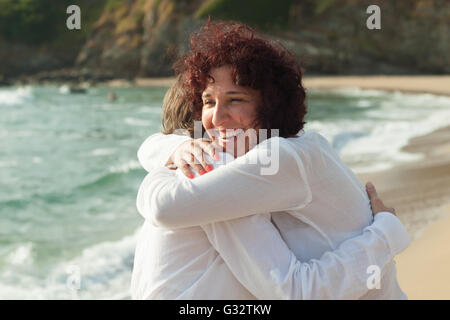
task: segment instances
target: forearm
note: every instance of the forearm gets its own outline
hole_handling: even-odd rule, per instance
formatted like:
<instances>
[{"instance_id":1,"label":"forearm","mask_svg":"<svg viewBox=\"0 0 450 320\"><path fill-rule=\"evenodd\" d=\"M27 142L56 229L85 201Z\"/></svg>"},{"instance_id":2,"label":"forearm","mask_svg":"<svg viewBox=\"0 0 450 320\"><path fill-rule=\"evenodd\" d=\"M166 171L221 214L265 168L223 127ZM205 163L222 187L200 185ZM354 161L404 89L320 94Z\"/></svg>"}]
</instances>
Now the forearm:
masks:
<instances>
[{"instance_id":1,"label":"forearm","mask_svg":"<svg viewBox=\"0 0 450 320\"><path fill-rule=\"evenodd\" d=\"M141 186L138 197L142 197L141 203L145 203L146 216L150 217L156 225L168 228L179 228L205 224L243 217L264 212L300 209L311 201L311 192L304 174L302 174L294 157L288 152L280 153L280 168L275 175L261 175L261 165L256 161L259 156L258 152L252 150L245 156L250 155L248 159L243 160L239 158L232 162L195 179L187 181L178 180L167 168L158 168L152 171L146 179L149 181Z\"/></svg>"},{"instance_id":2,"label":"forearm","mask_svg":"<svg viewBox=\"0 0 450 320\"><path fill-rule=\"evenodd\" d=\"M249 217L211 224L203 227L209 239L238 280L254 295L260 299L355 299L360 297L368 291L367 284L367 268L372 265L377 265L382 270L391 260L396 255L408 245L409 239L405 229L395 216L378 216L372 225L364 229L362 234L344 242L334 251L325 253L320 259L314 259L307 262L299 261L286 245L266 214Z\"/></svg>"},{"instance_id":3,"label":"forearm","mask_svg":"<svg viewBox=\"0 0 450 320\"><path fill-rule=\"evenodd\" d=\"M137 154L140 163L146 171L150 172L153 168L164 166L170 157L179 145L184 142L191 139L189 136L173 134L166 135L161 133L156 133L147 138L140 147Z\"/></svg>"}]
</instances>

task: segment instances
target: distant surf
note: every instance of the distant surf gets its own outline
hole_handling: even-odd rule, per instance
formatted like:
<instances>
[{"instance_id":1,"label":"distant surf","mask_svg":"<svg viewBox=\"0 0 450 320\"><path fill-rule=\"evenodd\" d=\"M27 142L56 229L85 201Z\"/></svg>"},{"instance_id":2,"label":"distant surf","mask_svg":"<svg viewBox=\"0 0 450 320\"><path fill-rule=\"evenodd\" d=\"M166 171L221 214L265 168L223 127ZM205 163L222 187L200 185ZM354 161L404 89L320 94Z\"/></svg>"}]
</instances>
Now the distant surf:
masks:
<instances>
[{"instance_id":1,"label":"distant surf","mask_svg":"<svg viewBox=\"0 0 450 320\"><path fill-rule=\"evenodd\" d=\"M420 159L422 155L406 153L401 151L411 138L429 133L437 129L450 124L450 97L430 94L416 94L396 92L388 92L376 90L363 90L356 88L347 88L331 90L312 90L310 98L310 108L312 115L306 127L315 130L324 135L339 153L343 161L349 165L357 173L377 171L390 168L399 163ZM330 104L339 104L335 108L328 106L334 113L327 116L314 116L315 96L319 101L317 108L326 108L321 100L325 100ZM336 108L342 108L342 115L338 117Z\"/></svg>"}]
</instances>

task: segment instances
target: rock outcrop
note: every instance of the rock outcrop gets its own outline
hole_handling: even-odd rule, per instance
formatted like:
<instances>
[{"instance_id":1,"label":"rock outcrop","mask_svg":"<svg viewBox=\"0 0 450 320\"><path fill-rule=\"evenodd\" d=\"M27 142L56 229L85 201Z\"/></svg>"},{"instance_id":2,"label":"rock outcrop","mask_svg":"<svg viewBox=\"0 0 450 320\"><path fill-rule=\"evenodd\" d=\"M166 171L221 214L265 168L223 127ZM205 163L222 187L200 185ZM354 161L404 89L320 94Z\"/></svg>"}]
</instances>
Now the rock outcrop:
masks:
<instances>
[{"instance_id":1,"label":"rock outcrop","mask_svg":"<svg viewBox=\"0 0 450 320\"><path fill-rule=\"evenodd\" d=\"M198 29L210 14L213 19L232 18L249 19L261 23L257 27L269 37L281 41L300 57L308 74L418 74L428 73L441 74L450 72L450 2L443 0L384 1L378 0L286 0L282 5L274 1L262 0L103 0L102 4L94 5L85 0L85 5L91 7L82 12L100 12L91 18L95 23L88 26L86 33L87 39L72 45L71 41L60 47L45 44L37 45L0 41L0 83L8 82L9 78L22 74L42 73L35 79L48 79L52 77L101 81L101 79L169 76L173 74L172 63L187 51L189 34ZM381 30L369 30L366 26L367 15L366 10L370 4L377 4L381 10ZM253 20L253 16L263 12L260 16ZM66 68L60 72L51 71Z\"/></svg>"},{"instance_id":2,"label":"rock outcrop","mask_svg":"<svg viewBox=\"0 0 450 320\"><path fill-rule=\"evenodd\" d=\"M450 72L450 2L442 0L418 0L406 2L387 2L367 0L357 1L298 1L292 0L289 15L289 21L281 27L274 26L266 29L268 37L280 40L301 58L308 73L327 74L387 74L446 73ZM141 0L127 0L115 9L104 13L96 25L91 36L78 57L77 66L81 68L91 68L111 71L120 77L147 76L167 76L172 74L171 66L175 58L188 50L188 34L197 29L206 19L198 19L198 12L217 3L212 13L217 14L222 7L227 9L226 17L232 16L231 3L236 3L236 10L245 5L236 0L228 0L226 8L221 0ZM372 4L378 4L381 9L381 30L369 30L366 26L367 17L366 8ZM255 1L247 1L247 6Z\"/></svg>"},{"instance_id":3,"label":"rock outcrop","mask_svg":"<svg viewBox=\"0 0 450 320\"><path fill-rule=\"evenodd\" d=\"M202 22L193 18L193 13L202 1L168 0L151 0L137 1L127 0L118 4L115 8L105 11L95 25L91 36L82 49L76 60L76 66L82 70L101 71L107 71L112 72L118 77L130 78L136 76L164 76L172 74L171 66L175 58L184 53L188 48L188 35L197 28Z\"/></svg>"}]
</instances>

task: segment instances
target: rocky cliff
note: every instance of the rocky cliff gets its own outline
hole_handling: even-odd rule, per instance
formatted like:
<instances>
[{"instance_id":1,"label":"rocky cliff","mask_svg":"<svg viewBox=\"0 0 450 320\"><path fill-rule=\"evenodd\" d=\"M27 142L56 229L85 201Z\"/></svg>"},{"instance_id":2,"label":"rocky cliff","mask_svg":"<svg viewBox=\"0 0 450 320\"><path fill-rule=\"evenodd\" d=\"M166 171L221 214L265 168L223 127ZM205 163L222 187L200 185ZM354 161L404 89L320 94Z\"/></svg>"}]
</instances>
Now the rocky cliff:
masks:
<instances>
[{"instance_id":1,"label":"rocky cliff","mask_svg":"<svg viewBox=\"0 0 450 320\"><path fill-rule=\"evenodd\" d=\"M122 2L118 2L108 10L103 13L99 20L94 26L91 36L81 50L76 60L76 66L84 71L103 72L112 72L118 77L131 78L137 76L163 76L172 74L171 66L175 58L188 50L188 37L190 33L198 28L202 21L193 18L193 14L202 1L166 0L148 0L138 1L128 0Z\"/></svg>"},{"instance_id":2,"label":"rocky cliff","mask_svg":"<svg viewBox=\"0 0 450 320\"><path fill-rule=\"evenodd\" d=\"M85 39L81 42L58 42L67 45L30 47L27 43L2 42L0 32L0 60L8 62L0 67L0 74L26 73L70 67L67 78L92 78L95 73L97 79L172 76L171 66L174 60L188 50L188 38L210 15L213 19L233 19L243 21L262 31L269 37L280 40L302 59L308 74L383 74L450 73L450 2L443 0L379 1L371 0L288 0L282 1L258 0L102 0L94 5L86 0L81 0L83 15L87 12L93 22L85 30ZM365 11L370 4L377 4L381 9L381 30L370 30L365 26L369 14ZM64 37L67 33L62 32L59 37ZM44 77L51 78L48 71Z\"/></svg>"},{"instance_id":3,"label":"rocky cliff","mask_svg":"<svg viewBox=\"0 0 450 320\"><path fill-rule=\"evenodd\" d=\"M77 66L81 68L98 68L112 71L119 76L166 76L172 74L171 65L175 57L179 56L187 50L188 34L199 26L210 15L217 18L238 19L266 32L269 37L279 39L302 59L308 72L334 74L371 74L446 73L450 72L450 2L423 0L417 1L335 1L331 0L307 1L284 1L282 5L272 1L201 0L192 1L174 0L128 0L102 15L95 27L90 39L83 48L77 60ZM381 30L369 30L366 26L367 15L366 10L370 4L378 4L381 9Z\"/></svg>"}]
</instances>

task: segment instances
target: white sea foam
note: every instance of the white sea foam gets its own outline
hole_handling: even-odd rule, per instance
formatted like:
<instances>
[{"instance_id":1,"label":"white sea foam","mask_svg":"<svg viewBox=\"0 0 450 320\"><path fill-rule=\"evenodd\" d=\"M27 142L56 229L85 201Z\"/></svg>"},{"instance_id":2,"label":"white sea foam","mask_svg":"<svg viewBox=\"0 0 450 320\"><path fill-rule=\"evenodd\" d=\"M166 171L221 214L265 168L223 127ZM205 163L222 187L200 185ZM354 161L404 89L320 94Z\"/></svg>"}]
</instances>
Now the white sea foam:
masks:
<instances>
[{"instance_id":1,"label":"white sea foam","mask_svg":"<svg viewBox=\"0 0 450 320\"><path fill-rule=\"evenodd\" d=\"M138 119L136 118L128 117L124 119L124 122L129 125L136 126L140 126L149 127L151 126L151 122L147 120Z\"/></svg>"},{"instance_id":2,"label":"white sea foam","mask_svg":"<svg viewBox=\"0 0 450 320\"><path fill-rule=\"evenodd\" d=\"M69 94L70 92L70 87L67 85L62 85L61 87L60 85L59 92L62 94Z\"/></svg>"},{"instance_id":3,"label":"white sea foam","mask_svg":"<svg viewBox=\"0 0 450 320\"><path fill-rule=\"evenodd\" d=\"M33 260L32 255L33 244L31 243L26 243L24 244L19 246L12 252L6 257L6 261L13 265L28 265L32 264Z\"/></svg>"},{"instance_id":4,"label":"white sea foam","mask_svg":"<svg viewBox=\"0 0 450 320\"><path fill-rule=\"evenodd\" d=\"M109 169L110 172L115 173L126 173L130 171L130 170L142 168L142 167L139 162L135 160L132 160L125 163L119 165L113 166L112 165Z\"/></svg>"},{"instance_id":5,"label":"white sea foam","mask_svg":"<svg viewBox=\"0 0 450 320\"><path fill-rule=\"evenodd\" d=\"M7 106L18 105L24 103L25 101L29 101L33 99L33 91L31 86L25 86L27 87L22 87L11 89L0 89L0 106L3 105L9 105Z\"/></svg>"},{"instance_id":6,"label":"white sea foam","mask_svg":"<svg viewBox=\"0 0 450 320\"><path fill-rule=\"evenodd\" d=\"M0 168L14 167L18 166L18 163L16 161L12 160L10 161L0 161Z\"/></svg>"},{"instance_id":7,"label":"white sea foam","mask_svg":"<svg viewBox=\"0 0 450 320\"><path fill-rule=\"evenodd\" d=\"M365 111L365 115L357 120L334 120L310 121L305 128L316 130L327 138L344 161L356 172L376 171L389 168L398 163L420 159L423 155L406 153L401 151L411 138L429 133L437 129L450 124L450 97L437 96L430 94L413 94L396 92L390 93L374 90L349 89L333 90L333 93L341 92L347 95L352 94L363 97L372 96L379 96L382 92L387 98L379 103L379 107ZM360 106L370 104L364 99L359 102Z\"/></svg>"},{"instance_id":8,"label":"white sea foam","mask_svg":"<svg viewBox=\"0 0 450 320\"><path fill-rule=\"evenodd\" d=\"M42 158L38 157L33 157L32 159L32 163L37 164L43 163L42 162Z\"/></svg>"},{"instance_id":9,"label":"white sea foam","mask_svg":"<svg viewBox=\"0 0 450 320\"><path fill-rule=\"evenodd\" d=\"M361 100L357 102L357 106L360 107L364 108L372 106L372 102L368 100L363 100L365 99Z\"/></svg>"},{"instance_id":10,"label":"white sea foam","mask_svg":"<svg viewBox=\"0 0 450 320\"><path fill-rule=\"evenodd\" d=\"M20 247L11 255L8 266L2 269L0 276L0 299L129 299L132 267L137 232L120 240L112 242L102 242L85 249L79 256L67 261L60 262L40 276L31 269L25 270L17 270L17 263L22 263L29 258L32 246L31 244ZM73 285L74 278L78 285Z\"/></svg>"},{"instance_id":11,"label":"white sea foam","mask_svg":"<svg viewBox=\"0 0 450 320\"><path fill-rule=\"evenodd\" d=\"M140 107L137 111L139 113L145 113L159 115L162 113L162 110L160 105L156 105L152 106L144 106Z\"/></svg>"},{"instance_id":12,"label":"white sea foam","mask_svg":"<svg viewBox=\"0 0 450 320\"><path fill-rule=\"evenodd\" d=\"M97 148L99 149L94 149L91 153L91 155L96 156L102 156L109 155L113 154L117 152L117 149L111 148Z\"/></svg>"},{"instance_id":13,"label":"white sea foam","mask_svg":"<svg viewBox=\"0 0 450 320\"><path fill-rule=\"evenodd\" d=\"M377 97L384 96L386 95L386 91L379 90L373 89L362 89L358 87L341 87L343 88L321 89L312 89L309 91L314 92L323 92L332 93L345 96L352 96L360 98L361 97Z\"/></svg>"}]
</instances>

